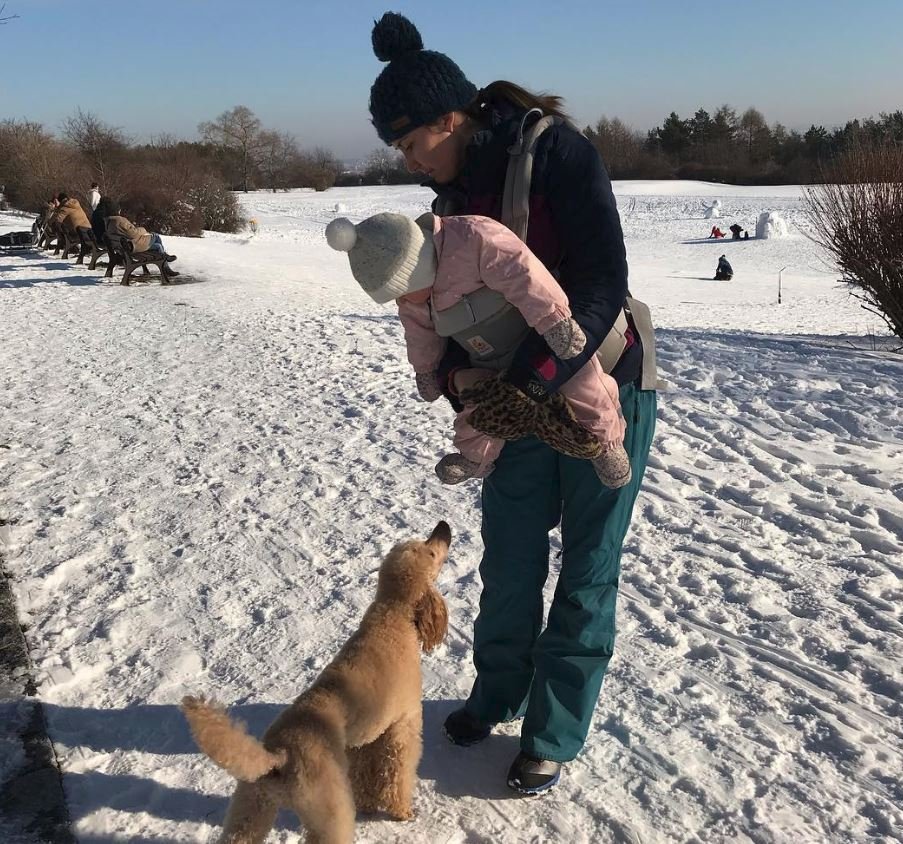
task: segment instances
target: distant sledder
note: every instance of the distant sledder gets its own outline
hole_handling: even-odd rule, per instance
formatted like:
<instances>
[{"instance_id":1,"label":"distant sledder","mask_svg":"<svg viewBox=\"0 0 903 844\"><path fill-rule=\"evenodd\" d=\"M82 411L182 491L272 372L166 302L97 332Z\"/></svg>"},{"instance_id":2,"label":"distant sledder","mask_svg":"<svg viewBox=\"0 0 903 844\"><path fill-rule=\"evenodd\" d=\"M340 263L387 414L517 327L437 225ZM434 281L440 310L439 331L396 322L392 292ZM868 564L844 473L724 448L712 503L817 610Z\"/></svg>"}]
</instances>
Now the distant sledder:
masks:
<instances>
[{"instance_id":1,"label":"distant sledder","mask_svg":"<svg viewBox=\"0 0 903 844\"><path fill-rule=\"evenodd\" d=\"M714 280L731 280L733 276L733 270L725 255L721 255L719 259L714 278Z\"/></svg>"}]
</instances>

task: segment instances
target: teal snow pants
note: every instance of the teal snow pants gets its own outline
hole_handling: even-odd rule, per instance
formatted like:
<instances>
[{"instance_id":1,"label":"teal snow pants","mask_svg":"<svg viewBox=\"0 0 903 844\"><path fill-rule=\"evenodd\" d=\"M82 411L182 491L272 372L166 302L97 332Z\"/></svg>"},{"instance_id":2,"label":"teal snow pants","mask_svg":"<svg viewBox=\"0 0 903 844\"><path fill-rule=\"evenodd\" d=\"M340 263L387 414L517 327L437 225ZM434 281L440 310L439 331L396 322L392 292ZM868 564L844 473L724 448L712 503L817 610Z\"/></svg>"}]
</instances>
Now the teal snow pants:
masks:
<instances>
[{"instance_id":1,"label":"teal snow pants","mask_svg":"<svg viewBox=\"0 0 903 844\"><path fill-rule=\"evenodd\" d=\"M625 441L633 472L631 483L616 491L602 486L589 461L565 457L533 437L507 443L482 489L482 536L485 548L480 570L483 587L474 633L474 661L478 675L465 708L483 721L494 723L524 716L520 747L534 757L564 762L573 759L583 746L614 645L616 604L622 546L646 466L655 426L656 394L628 384L620 389L620 399L627 426ZM549 533L560 521L562 538L561 568L545 630L543 630L543 587L549 574Z\"/></svg>"}]
</instances>

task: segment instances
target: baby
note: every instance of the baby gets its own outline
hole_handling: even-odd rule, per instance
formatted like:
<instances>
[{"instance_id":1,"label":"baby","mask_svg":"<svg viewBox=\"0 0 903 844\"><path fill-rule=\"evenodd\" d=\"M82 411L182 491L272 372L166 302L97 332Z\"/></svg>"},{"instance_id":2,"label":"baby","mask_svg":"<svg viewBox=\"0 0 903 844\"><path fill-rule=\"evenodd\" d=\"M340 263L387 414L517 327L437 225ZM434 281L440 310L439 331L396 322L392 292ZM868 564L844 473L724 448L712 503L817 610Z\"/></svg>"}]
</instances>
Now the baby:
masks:
<instances>
[{"instance_id":1,"label":"baby","mask_svg":"<svg viewBox=\"0 0 903 844\"><path fill-rule=\"evenodd\" d=\"M328 243L336 250L348 252L353 275L365 292L379 304L397 301L410 361L414 369L418 392L425 401L436 401L442 394L436 371L451 337L469 353L471 368L455 370L448 387L457 394L506 369L532 327L561 360L581 354L587 338L572 316L566 294L538 258L507 227L485 216L422 216L415 221L401 214L381 213L356 224L342 217L331 222L325 231ZM594 356L560 389L578 422L599 442L603 452L591 462L603 485L616 489L631 481L631 469L623 443L625 424L619 403L617 385ZM454 444L459 453L444 456L435 467L440 480L449 485L489 474L506 441L482 434L468 423L474 408L466 406L454 421Z\"/></svg>"}]
</instances>

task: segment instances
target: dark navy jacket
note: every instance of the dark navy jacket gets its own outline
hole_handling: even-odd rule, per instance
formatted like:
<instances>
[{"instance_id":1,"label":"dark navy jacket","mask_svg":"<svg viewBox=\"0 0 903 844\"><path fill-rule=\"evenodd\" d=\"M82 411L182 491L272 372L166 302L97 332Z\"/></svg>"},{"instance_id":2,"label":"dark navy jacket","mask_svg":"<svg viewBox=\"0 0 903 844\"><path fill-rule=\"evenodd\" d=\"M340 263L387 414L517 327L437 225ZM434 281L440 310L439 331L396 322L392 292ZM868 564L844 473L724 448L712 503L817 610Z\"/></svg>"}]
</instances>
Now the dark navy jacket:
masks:
<instances>
[{"instance_id":1,"label":"dark navy jacket","mask_svg":"<svg viewBox=\"0 0 903 844\"><path fill-rule=\"evenodd\" d=\"M532 174L527 244L557 279L567 294L573 314L588 338L585 350L576 358L561 361L538 334L532 332L520 347L506 378L530 397L541 402L573 376L597 350L614 323L627 295L627 263L622 231L611 184L597 151L583 135L566 125L555 125L543 132L537 143ZM505 102L495 105L487 128L476 131L465 151L465 159L459 176L450 185L429 184L442 197L449 200L456 214L480 214L500 221L509 146L515 142L523 113ZM613 375L621 385L639 376L642 355L638 338L632 338L633 345L626 350ZM440 379L456 366L467 365L465 352L452 341L439 369Z\"/></svg>"}]
</instances>

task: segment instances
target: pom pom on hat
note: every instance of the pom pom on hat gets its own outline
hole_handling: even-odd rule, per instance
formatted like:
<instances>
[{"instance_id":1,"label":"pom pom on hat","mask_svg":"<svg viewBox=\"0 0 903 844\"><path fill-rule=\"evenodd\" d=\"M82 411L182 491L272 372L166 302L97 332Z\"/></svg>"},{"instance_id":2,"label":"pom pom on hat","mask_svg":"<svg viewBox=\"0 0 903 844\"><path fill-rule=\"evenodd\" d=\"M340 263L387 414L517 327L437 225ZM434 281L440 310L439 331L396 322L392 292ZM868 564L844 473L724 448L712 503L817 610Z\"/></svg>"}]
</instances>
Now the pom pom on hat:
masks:
<instances>
[{"instance_id":1,"label":"pom pom on hat","mask_svg":"<svg viewBox=\"0 0 903 844\"><path fill-rule=\"evenodd\" d=\"M437 258L431 228L417 222L404 215L391 213L381 213L361 221L357 226L345 218L336 218L325 228L328 245L337 250L347 252L353 276L367 295L377 303L384 304L410 293L430 287L436 282Z\"/></svg>"},{"instance_id":2,"label":"pom pom on hat","mask_svg":"<svg viewBox=\"0 0 903 844\"><path fill-rule=\"evenodd\" d=\"M338 218L329 223L326 229L325 233L328 244L337 251L350 252L357 240L357 233L355 225L348 218Z\"/></svg>"},{"instance_id":3,"label":"pom pom on hat","mask_svg":"<svg viewBox=\"0 0 903 844\"><path fill-rule=\"evenodd\" d=\"M420 34L415 25L405 17L397 13L387 12L375 24L372 33L372 44L375 55L381 62L389 62L410 52L415 52L423 49L423 42Z\"/></svg>"}]
</instances>

